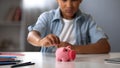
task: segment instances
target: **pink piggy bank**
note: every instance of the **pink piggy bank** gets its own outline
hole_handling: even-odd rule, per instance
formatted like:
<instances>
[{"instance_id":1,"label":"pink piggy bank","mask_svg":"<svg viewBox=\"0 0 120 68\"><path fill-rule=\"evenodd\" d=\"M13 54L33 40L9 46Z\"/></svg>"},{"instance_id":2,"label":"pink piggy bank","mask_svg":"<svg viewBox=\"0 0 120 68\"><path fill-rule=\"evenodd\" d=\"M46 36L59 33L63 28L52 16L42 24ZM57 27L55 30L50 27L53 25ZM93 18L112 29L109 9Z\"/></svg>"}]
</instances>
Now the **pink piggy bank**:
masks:
<instances>
[{"instance_id":1,"label":"pink piggy bank","mask_svg":"<svg viewBox=\"0 0 120 68\"><path fill-rule=\"evenodd\" d=\"M65 62L72 61L76 58L76 52L73 50L72 50L70 46L66 46L68 47L62 47L57 49L55 54L56 56L56 60L61 62Z\"/></svg>"}]
</instances>

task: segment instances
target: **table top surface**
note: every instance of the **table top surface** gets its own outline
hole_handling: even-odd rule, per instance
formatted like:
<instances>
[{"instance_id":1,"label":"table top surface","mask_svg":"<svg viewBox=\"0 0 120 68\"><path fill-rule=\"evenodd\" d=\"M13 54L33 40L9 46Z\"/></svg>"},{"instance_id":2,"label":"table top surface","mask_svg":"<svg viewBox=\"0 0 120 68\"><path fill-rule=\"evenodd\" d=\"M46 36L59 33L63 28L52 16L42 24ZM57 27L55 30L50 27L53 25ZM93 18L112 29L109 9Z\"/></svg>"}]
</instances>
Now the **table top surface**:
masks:
<instances>
[{"instance_id":1,"label":"table top surface","mask_svg":"<svg viewBox=\"0 0 120 68\"><path fill-rule=\"evenodd\" d=\"M53 53L49 53L33 52L13 52L11 53L24 54L24 56L17 56L16 60L17 59L22 60L21 64L23 62L30 62L28 61L35 63L35 65L20 67L23 68L120 68L120 64L113 63L109 63L105 61L105 59L112 58L120 58L120 53L116 53L102 54L77 54L76 59L74 61L68 62L60 62L56 61L55 56L55 54ZM0 68L9 68L12 66L10 65L6 65L4 66L0 66Z\"/></svg>"}]
</instances>

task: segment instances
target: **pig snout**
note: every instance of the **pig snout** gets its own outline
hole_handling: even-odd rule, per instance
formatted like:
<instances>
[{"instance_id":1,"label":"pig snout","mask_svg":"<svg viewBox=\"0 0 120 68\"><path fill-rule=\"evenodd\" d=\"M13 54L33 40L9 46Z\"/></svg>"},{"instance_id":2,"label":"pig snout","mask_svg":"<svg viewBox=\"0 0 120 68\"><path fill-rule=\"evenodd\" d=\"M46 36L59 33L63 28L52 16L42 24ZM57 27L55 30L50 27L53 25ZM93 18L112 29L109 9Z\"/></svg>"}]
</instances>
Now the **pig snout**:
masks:
<instances>
[{"instance_id":1,"label":"pig snout","mask_svg":"<svg viewBox=\"0 0 120 68\"><path fill-rule=\"evenodd\" d=\"M76 57L76 52L73 50L72 49L69 53L69 56L71 60L74 60Z\"/></svg>"}]
</instances>

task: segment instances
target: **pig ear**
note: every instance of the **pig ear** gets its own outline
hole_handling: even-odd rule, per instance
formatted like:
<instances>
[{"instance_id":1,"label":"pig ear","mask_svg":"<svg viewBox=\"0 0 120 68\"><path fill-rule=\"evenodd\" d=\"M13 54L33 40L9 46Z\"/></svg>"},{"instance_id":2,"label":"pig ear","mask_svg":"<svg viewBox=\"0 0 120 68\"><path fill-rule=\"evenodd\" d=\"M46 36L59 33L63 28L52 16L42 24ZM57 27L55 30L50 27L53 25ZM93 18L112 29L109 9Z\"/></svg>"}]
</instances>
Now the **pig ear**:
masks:
<instances>
[{"instance_id":1,"label":"pig ear","mask_svg":"<svg viewBox=\"0 0 120 68\"><path fill-rule=\"evenodd\" d=\"M71 46L68 46L66 47L71 49Z\"/></svg>"}]
</instances>

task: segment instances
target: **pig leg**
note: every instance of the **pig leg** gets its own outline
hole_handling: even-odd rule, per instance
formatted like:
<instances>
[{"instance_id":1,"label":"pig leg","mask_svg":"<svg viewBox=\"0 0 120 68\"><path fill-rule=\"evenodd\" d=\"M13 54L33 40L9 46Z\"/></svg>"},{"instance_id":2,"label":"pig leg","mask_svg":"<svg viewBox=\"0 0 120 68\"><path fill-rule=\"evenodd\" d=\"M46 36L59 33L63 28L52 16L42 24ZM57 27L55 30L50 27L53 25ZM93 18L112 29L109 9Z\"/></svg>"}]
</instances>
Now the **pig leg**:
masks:
<instances>
[{"instance_id":1,"label":"pig leg","mask_svg":"<svg viewBox=\"0 0 120 68\"><path fill-rule=\"evenodd\" d=\"M63 58L62 61L65 62L69 62L70 60L71 59L67 59Z\"/></svg>"},{"instance_id":2,"label":"pig leg","mask_svg":"<svg viewBox=\"0 0 120 68\"><path fill-rule=\"evenodd\" d=\"M58 58L55 59L60 62L62 61L62 59Z\"/></svg>"}]
</instances>

